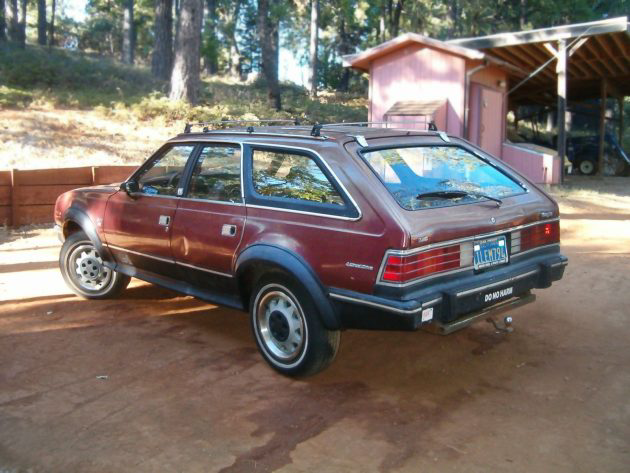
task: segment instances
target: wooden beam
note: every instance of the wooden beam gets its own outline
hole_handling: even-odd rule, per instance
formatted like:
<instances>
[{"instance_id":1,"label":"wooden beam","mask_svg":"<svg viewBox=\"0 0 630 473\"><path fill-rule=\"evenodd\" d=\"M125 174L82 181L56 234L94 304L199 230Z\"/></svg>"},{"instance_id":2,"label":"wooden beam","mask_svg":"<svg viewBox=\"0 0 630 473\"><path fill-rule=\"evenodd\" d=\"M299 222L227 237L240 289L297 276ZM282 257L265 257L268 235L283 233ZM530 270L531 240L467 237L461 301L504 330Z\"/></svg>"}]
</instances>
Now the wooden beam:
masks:
<instances>
[{"instance_id":1,"label":"wooden beam","mask_svg":"<svg viewBox=\"0 0 630 473\"><path fill-rule=\"evenodd\" d=\"M10 171L11 175L11 221L10 225L13 227L17 227L19 224L19 200L18 196L19 180L18 176L19 172L17 169L13 169Z\"/></svg>"},{"instance_id":2,"label":"wooden beam","mask_svg":"<svg viewBox=\"0 0 630 473\"><path fill-rule=\"evenodd\" d=\"M603 78L601 82L600 111L599 135L598 158L598 174L603 176L604 164L604 156L605 134L605 121L606 107L607 85L607 79Z\"/></svg>"},{"instance_id":3,"label":"wooden beam","mask_svg":"<svg viewBox=\"0 0 630 473\"><path fill-rule=\"evenodd\" d=\"M498 49L493 51L493 54L506 61L512 63L516 63L522 68L531 72L537 68L533 67L521 59L510 53L503 48L499 53ZM541 81L545 81L544 77L537 75L531 78L530 80ZM546 73L543 70L542 73Z\"/></svg>"},{"instance_id":4,"label":"wooden beam","mask_svg":"<svg viewBox=\"0 0 630 473\"><path fill-rule=\"evenodd\" d=\"M575 43L570 49L568 55L570 57L589 39L588 37L584 37Z\"/></svg>"},{"instance_id":5,"label":"wooden beam","mask_svg":"<svg viewBox=\"0 0 630 473\"><path fill-rule=\"evenodd\" d=\"M560 185L564 180L565 157L566 151L566 96L567 92L566 73L567 57L566 40L560 39L558 43L556 71L557 73L557 128L557 150L561 165L560 178Z\"/></svg>"},{"instance_id":6,"label":"wooden beam","mask_svg":"<svg viewBox=\"0 0 630 473\"><path fill-rule=\"evenodd\" d=\"M619 104L619 146L623 146L623 105L625 98L626 97L622 96L617 99Z\"/></svg>"},{"instance_id":7,"label":"wooden beam","mask_svg":"<svg viewBox=\"0 0 630 473\"><path fill-rule=\"evenodd\" d=\"M618 62L618 60L612 50L613 48L610 47L610 44L605 41L604 37L599 37L595 36L593 38L599 49L604 52L604 59L606 64L610 65L614 64L617 69L615 75L621 75L625 73L625 67Z\"/></svg>"},{"instance_id":8,"label":"wooden beam","mask_svg":"<svg viewBox=\"0 0 630 473\"><path fill-rule=\"evenodd\" d=\"M593 56L593 58L591 61L591 65L595 65L592 63L596 62L598 67L601 66L600 71L606 71L604 72L600 72L600 76L604 77L608 75L616 75L616 71L611 68L606 60L602 60L602 57L599 52L594 45L594 42L587 42L585 46Z\"/></svg>"},{"instance_id":9,"label":"wooden beam","mask_svg":"<svg viewBox=\"0 0 630 473\"><path fill-rule=\"evenodd\" d=\"M570 72L573 70L577 69L580 73L579 75L574 73L575 74L572 74L581 79L587 79L591 77L592 77L592 75L591 71L578 61L576 62L577 61L570 60L568 65L568 69Z\"/></svg>"},{"instance_id":10,"label":"wooden beam","mask_svg":"<svg viewBox=\"0 0 630 473\"><path fill-rule=\"evenodd\" d=\"M514 49L523 57L527 57L529 60L528 62L532 67L534 71L536 69L550 59L541 54L539 54L535 48L529 48L524 46L518 45L511 48ZM554 75L550 69L551 64L541 71L544 75L550 79L554 79Z\"/></svg>"},{"instance_id":11,"label":"wooden beam","mask_svg":"<svg viewBox=\"0 0 630 473\"><path fill-rule=\"evenodd\" d=\"M611 34L610 37L617 47L621 55L621 56L626 57L630 56L630 52L627 47L627 46L623 41L621 38L620 34ZM621 33L625 35L627 33Z\"/></svg>"},{"instance_id":12,"label":"wooden beam","mask_svg":"<svg viewBox=\"0 0 630 473\"><path fill-rule=\"evenodd\" d=\"M543 43L543 47L553 56L557 56L558 55L558 51L557 50L554 46L549 43Z\"/></svg>"}]
</instances>

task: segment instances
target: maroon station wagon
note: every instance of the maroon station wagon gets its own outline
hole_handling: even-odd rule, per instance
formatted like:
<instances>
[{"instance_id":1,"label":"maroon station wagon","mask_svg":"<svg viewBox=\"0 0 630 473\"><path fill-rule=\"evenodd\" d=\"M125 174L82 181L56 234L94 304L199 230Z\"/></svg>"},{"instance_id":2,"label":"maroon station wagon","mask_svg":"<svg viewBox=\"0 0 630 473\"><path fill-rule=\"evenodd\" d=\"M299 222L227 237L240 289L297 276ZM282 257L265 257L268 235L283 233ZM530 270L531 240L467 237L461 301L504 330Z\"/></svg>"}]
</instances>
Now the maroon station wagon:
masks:
<instances>
[{"instance_id":1,"label":"maroon station wagon","mask_svg":"<svg viewBox=\"0 0 630 473\"><path fill-rule=\"evenodd\" d=\"M203 123L200 129L188 124L184 133L168 141L120 186L102 186L73 190L58 197L54 216L63 244L59 262L64 280L77 295L95 299L112 297L125 288L131 276L221 305L248 311L255 340L265 360L277 371L292 376L314 374L329 365L337 353L341 331L348 328L410 330L425 328L445 334L534 300L531 289L548 287L561 278L568 260L560 252L559 208L551 197L504 163L467 142L440 132L337 125L249 127L213 130Z\"/></svg>"}]
</instances>

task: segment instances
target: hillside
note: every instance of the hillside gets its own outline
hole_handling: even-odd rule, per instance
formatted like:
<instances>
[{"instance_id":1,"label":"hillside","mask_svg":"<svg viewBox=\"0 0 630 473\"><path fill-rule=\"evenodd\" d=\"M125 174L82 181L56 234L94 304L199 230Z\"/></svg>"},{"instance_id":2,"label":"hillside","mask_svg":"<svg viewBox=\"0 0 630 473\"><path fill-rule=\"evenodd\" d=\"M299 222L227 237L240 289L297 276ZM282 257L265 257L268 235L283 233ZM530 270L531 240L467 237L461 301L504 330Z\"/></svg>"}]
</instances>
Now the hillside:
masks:
<instances>
[{"instance_id":1,"label":"hillside","mask_svg":"<svg viewBox=\"0 0 630 473\"><path fill-rule=\"evenodd\" d=\"M361 121L367 118L367 103L366 98L335 93L322 92L317 100L311 100L303 88L288 84L282 86L284 110L279 113L267 106L266 91L261 83L245 84L226 79L204 77L200 105L193 107L181 102L171 102L164 96L168 85L152 78L148 70L142 66L130 67L111 60L87 54L28 46L25 50L0 47L0 169L8 169L13 167L22 169L109 164L132 164L141 162L164 141L183 129L185 121L207 121L224 119L297 118L311 122Z\"/></svg>"}]
</instances>

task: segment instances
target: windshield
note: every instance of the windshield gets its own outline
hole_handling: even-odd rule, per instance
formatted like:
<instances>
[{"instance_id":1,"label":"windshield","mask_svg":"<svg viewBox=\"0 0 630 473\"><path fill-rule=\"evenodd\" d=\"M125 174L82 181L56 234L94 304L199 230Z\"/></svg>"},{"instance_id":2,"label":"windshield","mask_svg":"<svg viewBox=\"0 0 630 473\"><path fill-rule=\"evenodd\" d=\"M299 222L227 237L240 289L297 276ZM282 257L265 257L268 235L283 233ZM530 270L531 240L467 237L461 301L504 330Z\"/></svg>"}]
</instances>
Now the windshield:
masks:
<instances>
[{"instance_id":1,"label":"windshield","mask_svg":"<svg viewBox=\"0 0 630 473\"><path fill-rule=\"evenodd\" d=\"M475 155L458 146L418 146L387 149L362 153L365 159L397 201L404 209L411 210L475 202L484 198L483 194L498 199L525 192L517 182Z\"/></svg>"}]
</instances>

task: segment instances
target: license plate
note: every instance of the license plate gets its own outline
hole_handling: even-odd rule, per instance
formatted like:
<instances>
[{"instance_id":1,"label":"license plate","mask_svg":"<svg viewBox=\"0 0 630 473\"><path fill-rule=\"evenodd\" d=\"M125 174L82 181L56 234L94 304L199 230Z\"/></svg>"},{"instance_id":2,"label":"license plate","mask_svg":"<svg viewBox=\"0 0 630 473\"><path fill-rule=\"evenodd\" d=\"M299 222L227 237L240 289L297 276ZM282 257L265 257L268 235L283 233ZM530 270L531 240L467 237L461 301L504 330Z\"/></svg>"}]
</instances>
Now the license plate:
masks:
<instances>
[{"instance_id":1,"label":"license plate","mask_svg":"<svg viewBox=\"0 0 630 473\"><path fill-rule=\"evenodd\" d=\"M474 269L481 269L501 264L507 263L508 259L506 240L505 235L493 238L475 241L473 244L473 249Z\"/></svg>"}]
</instances>

